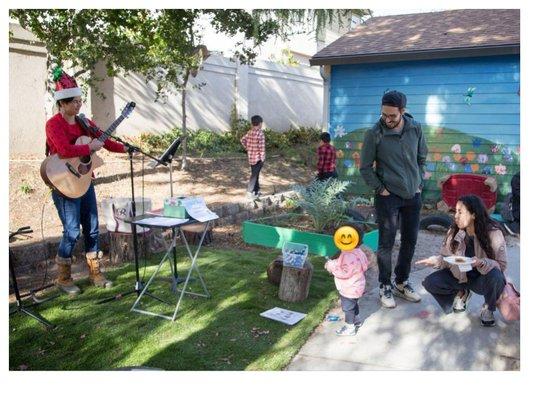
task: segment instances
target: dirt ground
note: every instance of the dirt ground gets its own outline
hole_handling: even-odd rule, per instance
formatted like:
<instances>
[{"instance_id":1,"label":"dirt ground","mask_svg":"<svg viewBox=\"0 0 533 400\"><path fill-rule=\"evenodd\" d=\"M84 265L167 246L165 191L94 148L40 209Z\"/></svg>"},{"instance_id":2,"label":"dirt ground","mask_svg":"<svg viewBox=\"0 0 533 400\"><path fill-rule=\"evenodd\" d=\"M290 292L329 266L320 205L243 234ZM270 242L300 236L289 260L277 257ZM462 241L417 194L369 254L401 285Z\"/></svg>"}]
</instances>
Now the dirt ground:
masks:
<instances>
[{"instance_id":1,"label":"dirt ground","mask_svg":"<svg viewBox=\"0 0 533 400\"><path fill-rule=\"evenodd\" d=\"M57 237L61 235L62 227L48 189L40 178L39 170L42 158L33 156L20 156L16 159L10 160L9 171L9 229L12 231L29 224L35 232L19 240L36 241L41 240L41 226L45 238ZM244 154L240 157L202 158L190 158L188 171L180 171L180 162L174 162L173 173L173 195L196 195L204 197L207 205L212 207L222 204L240 201L244 198L250 171ZM310 182L313 175L312 169L283 159L279 156L273 156L269 158L267 153L267 159L261 174L261 192L266 195L274 194L291 189L294 184ZM131 191L128 159L126 155L101 152L105 162L104 166L96 170L95 186L98 202L107 197L130 197ZM134 160L134 185L136 198L143 196L151 199L153 208L162 207L164 199L170 196L169 168L161 166L154 169L147 165L150 159L135 155ZM103 213L99 204L100 225L104 223Z\"/></svg>"}]
</instances>

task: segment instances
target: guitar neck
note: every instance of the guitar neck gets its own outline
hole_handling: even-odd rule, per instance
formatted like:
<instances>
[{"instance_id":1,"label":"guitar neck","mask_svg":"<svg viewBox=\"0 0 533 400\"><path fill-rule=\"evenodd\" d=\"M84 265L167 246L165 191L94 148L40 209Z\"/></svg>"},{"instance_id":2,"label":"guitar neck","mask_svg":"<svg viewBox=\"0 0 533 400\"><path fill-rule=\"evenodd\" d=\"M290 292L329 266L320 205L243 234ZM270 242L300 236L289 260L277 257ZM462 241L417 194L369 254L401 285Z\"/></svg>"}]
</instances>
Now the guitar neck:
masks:
<instances>
[{"instance_id":1,"label":"guitar neck","mask_svg":"<svg viewBox=\"0 0 533 400\"><path fill-rule=\"evenodd\" d=\"M99 141L104 142L108 139L111 134L118 126L124 119L124 115L121 115L113 122L103 134L99 137L98 138Z\"/></svg>"}]
</instances>

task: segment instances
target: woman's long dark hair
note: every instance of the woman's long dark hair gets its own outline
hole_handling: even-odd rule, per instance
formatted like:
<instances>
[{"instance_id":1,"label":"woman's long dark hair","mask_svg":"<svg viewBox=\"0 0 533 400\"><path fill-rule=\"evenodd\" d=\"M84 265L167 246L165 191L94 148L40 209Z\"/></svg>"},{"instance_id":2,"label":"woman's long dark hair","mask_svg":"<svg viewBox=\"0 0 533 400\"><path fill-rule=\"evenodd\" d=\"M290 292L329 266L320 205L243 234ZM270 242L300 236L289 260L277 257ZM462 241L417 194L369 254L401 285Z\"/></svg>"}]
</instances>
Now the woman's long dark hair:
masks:
<instances>
[{"instance_id":1,"label":"woman's long dark hair","mask_svg":"<svg viewBox=\"0 0 533 400\"><path fill-rule=\"evenodd\" d=\"M475 195L464 195L457 200L463 203L468 211L475 216L474 223L474 227L475 235L488 258L494 258L494 253L490 242L489 231L500 228L497 223L491 219L481 199ZM459 230L459 228L454 221L451 226L451 238L453 239ZM454 253L458 245L457 241L452 241L451 246L452 253L453 251Z\"/></svg>"}]
</instances>

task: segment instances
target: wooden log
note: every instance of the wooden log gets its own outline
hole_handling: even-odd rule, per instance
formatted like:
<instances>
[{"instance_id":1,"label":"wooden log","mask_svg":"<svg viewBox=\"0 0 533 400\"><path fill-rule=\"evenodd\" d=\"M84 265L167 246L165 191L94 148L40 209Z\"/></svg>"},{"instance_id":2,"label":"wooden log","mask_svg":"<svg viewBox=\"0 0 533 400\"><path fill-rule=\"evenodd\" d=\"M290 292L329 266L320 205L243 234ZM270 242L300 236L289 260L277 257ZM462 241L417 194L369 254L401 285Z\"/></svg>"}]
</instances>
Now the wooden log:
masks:
<instances>
[{"instance_id":1,"label":"wooden log","mask_svg":"<svg viewBox=\"0 0 533 400\"><path fill-rule=\"evenodd\" d=\"M135 260L134 255L133 233L109 232L109 256L111 265L120 265L127 262ZM139 259L144 258L150 254L150 242L152 234L151 230L143 233L138 234L138 253Z\"/></svg>"},{"instance_id":2,"label":"wooden log","mask_svg":"<svg viewBox=\"0 0 533 400\"><path fill-rule=\"evenodd\" d=\"M306 260L303 268L283 267L278 295L281 300L291 302L297 302L305 300L308 295L313 272L313 265L307 260Z\"/></svg>"},{"instance_id":3,"label":"wooden log","mask_svg":"<svg viewBox=\"0 0 533 400\"><path fill-rule=\"evenodd\" d=\"M271 262L267 268L267 277L268 281L277 286L279 286L280 285L283 266L283 256L281 255Z\"/></svg>"}]
</instances>

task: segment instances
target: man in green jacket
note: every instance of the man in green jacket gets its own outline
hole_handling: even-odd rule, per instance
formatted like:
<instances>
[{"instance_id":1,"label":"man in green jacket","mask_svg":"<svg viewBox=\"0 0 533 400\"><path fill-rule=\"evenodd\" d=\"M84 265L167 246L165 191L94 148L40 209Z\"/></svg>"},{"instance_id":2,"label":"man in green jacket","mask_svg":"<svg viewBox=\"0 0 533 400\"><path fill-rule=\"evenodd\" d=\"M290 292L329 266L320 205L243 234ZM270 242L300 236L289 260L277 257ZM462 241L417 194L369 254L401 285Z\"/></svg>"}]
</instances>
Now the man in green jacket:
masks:
<instances>
[{"instance_id":1,"label":"man in green jacket","mask_svg":"<svg viewBox=\"0 0 533 400\"><path fill-rule=\"evenodd\" d=\"M408 281L419 228L421 200L425 162L428 150L420 124L405 112L407 100L403 93L396 91L390 91L383 94L380 120L366 132L362 149L360 171L364 180L375 192L375 203L379 233L377 256L379 271L380 297L382 306L393 309L396 305L393 294L414 302L420 301L420 297L414 290ZM395 270L395 280L391 283L392 267L392 251L399 223L401 234L401 244Z\"/></svg>"}]
</instances>

